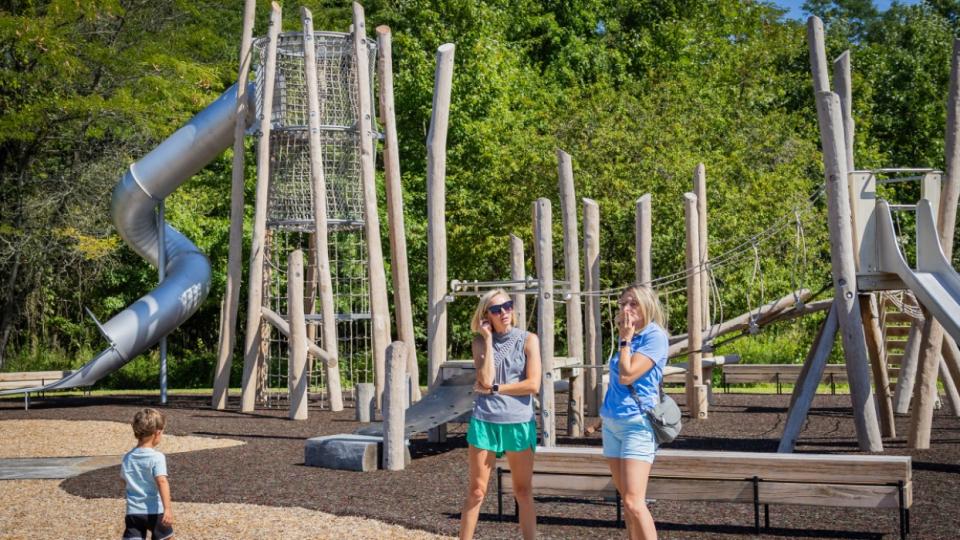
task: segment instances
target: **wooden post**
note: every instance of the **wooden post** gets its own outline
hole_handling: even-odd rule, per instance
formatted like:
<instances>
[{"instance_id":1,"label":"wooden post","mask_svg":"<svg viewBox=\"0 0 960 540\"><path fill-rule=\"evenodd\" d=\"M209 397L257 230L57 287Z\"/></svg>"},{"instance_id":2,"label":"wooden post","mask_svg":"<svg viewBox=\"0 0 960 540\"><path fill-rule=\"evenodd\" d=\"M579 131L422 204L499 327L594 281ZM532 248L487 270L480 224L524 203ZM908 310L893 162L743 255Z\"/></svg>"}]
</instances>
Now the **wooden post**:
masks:
<instances>
[{"instance_id":1,"label":"wooden post","mask_svg":"<svg viewBox=\"0 0 960 540\"><path fill-rule=\"evenodd\" d=\"M583 326L582 309L580 293L580 260L578 242L578 228L575 191L571 157L562 150L557 150L558 161L559 187L562 209L565 274L570 286L570 298L566 300L567 336L568 356L577 358L579 363L584 363ZM571 437L582 437L584 428L583 416L584 412L584 379L582 375L583 369L574 369L569 381L569 394L567 416L567 434Z\"/></svg>"},{"instance_id":2,"label":"wooden post","mask_svg":"<svg viewBox=\"0 0 960 540\"><path fill-rule=\"evenodd\" d=\"M511 280L520 282L525 281L526 277L523 240L516 236L510 233L511 265ZM522 292L511 295L514 302L514 314L517 320L516 327L522 330L526 330L526 295ZM522 291L525 289L525 284L515 285L515 289Z\"/></svg>"},{"instance_id":3,"label":"wooden post","mask_svg":"<svg viewBox=\"0 0 960 540\"><path fill-rule=\"evenodd\" d=\"M249 268L249 289L244 351L244 366L242 383L241 410L245 412L251 412L255 409L258 375L263 363L262 346L262 322L261 309L263 297L264 273L264 259L266 248L266 218L269 183L269 150L272 110L270 105L263 107L259 128L259 138L257 142L257 175L254 219ZM281 8L277 2L272 2L262 93L264 104L272 104L276 70L276 54L278 37L282 22Z\"/></svg>"},{"instance_id":4,"label":"wooden post","mask_svg":"<svg viewBox=\"0 0 960 540\"><path fill-rule=\"evenodd\" d=\"M847 171L855 171L854 158L854 142L855 126L852 114L852 93L851 74L850 51L846 49L834 62L834 83L836 91L840 99L843 121L846 153Z\"/></svg>"},{"instance_id":5,"label":"wooden post","mask_svg":"<svg viewBox=\"0 0 960 540\"><path fill-rule=\"evenodd\" d=\"M686 250L688 308L687 313L688 339L688 369L686 375L686 392L687 406L692 418L705 420L708 416L706 394L702 370L702 326L701 273L699 231L700 231L696 194L684 193L684 210L687 235Z\"/></svg>"},{"instance_id":6,"label":"wooden post","mask_svg":"<svg viewBox=\"0 0 960 540\"><path fill-rule=\"evenodd\" d=\"M355 386L355 417L356 421L363 423L368 423L373 421L376 412L375 395L375 385L372 383L357 383Z\"/></svg>"},{"instance_id":7,"label":"wooden post","mask_svg":"<svg viewBox=\"0 0 960 540\"><path fill-rule=\"evenodd\" d=\"M830 353L833 347L838 327L837 305L835 301L831 306L827 316L822 324L806 358L793 390L783 433L778 448L778 452L785 453L790 453L794 451L796 441L803 426L815 395Z\"/></svg>"},{"instance_id":8,"label":"wooden post","mask_svg":"<svg viewBox=\"0 0 960 540\"><path fill-rule=\"evenodd\" d=\"M879 417L882 437L896 437L893 407L891 401L889 378L886 364L883 337L879 322L879 315L875 298L872 294L859 294L859 298L861 314L864 326L866 342L872 370L875 393L877 397L879 409Z\"/></svg>"},{"instance_id":9,"label":"wooden post","mask_svg":"<svg viewBox=\"0 0 960 540\"><path fill-rule=\"evenodd\" d=\"M226 409L233 353L236 337L236 323L242 279L242 261L245 167L245 133L247 125L247 89L250 67L252 36L255 14L256 0L245 0L238 75L236 111L236 119L234 134L231 188L231 219L230 224L226 286L221 308L220 327L212 400L212 407L217 410Z\"/></svg>"},{"instance_id":10,"label":"wooden post","mask_svg":"<svg viewBox=\"0 0 960 540\"><path fill-rule=\"evenodd\" d=\"M637 199L635 207L635 227L636 259L635 278L638 283L649 284L652 280L651 251L652 238L651 215L651 196L648 192Z\"/></svg>"},{"instance_id":11,"label":"wooden post","mask_svg":"<svg viewBox=\"0 0 960 540\"><path fill-rule=\"evenodd\" d=\"M699 259L701 268L700 277L701 282L700 293L702 306L701 311L701 317L702 329L709 329L711 325L711 320L709 308L710 285L709 280L709 274L706 269L708 258L707 198L705 164L699 163L695 170L693 181L693 192L697 198L697 209L699 229L698 233L699 247ZM704 353L703 357L711 357L713 353ZM706 384L710 385L710 380L706 379Z\"/></svg>"},{"instance_id":12,"label":"wooden post","mask_svg":"<svg viewBox=\"0 0 960 540\"><path fill-rule=\"evenodd\" d=\"M331 411L343 411L342 391L338 363L338 344L331 269L330 265L328 235L327 190L321 150L320 129L320 112L314 40L314 31L311 12L303 6L301 13L304 36L304 58L308 108L309 150L311 179L313 187L314 234L311 239L313 243L314 262L321 306L322 346L329 358L324 364Z\"/></svg>"},{"instance_id":13,"label":"wooden post","mask_svg":"<svg viewBox=\"0 0 960 540\"><path fill-rule=\"evenodd\" d=\"M838 318L846 359L846 365L853 406L855 423L860 450L878 452L883 448L872 390L870 386L867 351L864 330L857 299L856 271L854 261L853 238L842 120L838 95L831 92L819 92L817 96L817 107L823 150L828 199L828 219L834 293L834 304L838 310Z\"/></svg>"},{"instance_id":14,"label":"wooden post","mask_svg":"<svg viewBox=\"0 0 960 540\"><path fill-rule=\"evenodd\" d=\"M921 345L921 337L922 321L915 319L911 324L908 336L900 363L894 395L893 404L895 414L908 415L913 394L914 383L915 383Z\"/></svg>"},{"instance_id":15,"label":"wooden post","mask_svg":"<svg viewBox=\"0 0 960 540\"><path fill-rule=\"evenodd\" d=\"M954 39L947 109L947 123L945 137L945 153L946 169L943 179L937 222L940 243L947 261L952 260L952 254L958 199L960 195L960 40ZM941 325L924 308L925 320L922 335L923 344L921 350L914 396L914 405L911 412L911 429L908 439L908 446L917 449L929 449L933 410L933 403L936 398L936 380L944 333Z\"/></svg>"},{"instance_id":16,"label":"wooden post","mask_svg":"<svg viewBox=\"0 0 960 540\"><path fill-rule=\"evenodd\" d=\"M401 341L395 341L388 348L386 352L387 362L386 367L387 383L384 396L383 411L384 420L383 431L383 447L384 451L383 466L385 470L403 470L405 466L406 444L405 427L406 389L406 369L408 362L409 354L406 350L407 346Z\"/></svg>"},{"instance_id":17,"label":"wooden post","mask_svg":"<svg viewBox=\"0 0 960 540\"><path fill-rule=\"evenodd\" d=\"M391 332L384 263L382 248L379 216L377 206L373 139L374 135L369 64L369 51L366 40L365 20L362 6L354 1L353 6L353 40L356 62L359 113L358 130L360 141L360 165L363 187L365 233L368 251L368 270L371 308L372 340L376 394L376 407L380 409L385 377L385 351L390 342Z\"/></svg>"},{"instance_id":18,"label":"wooden post","mask_svg":"<svg viewBox=\"0 0 960 540\"><path fill-rule=\"evenodd\" d=\"M406 369L415 384L411 385L411 401L420 401L419 372L413 323L403 208L402 189L398 140L395 114L392 63L392 40L390 28L386 26L380 26L376 29L379 53L378 72L379 77L380 113L385 132L384 147L385 188L387 201L387 212L391 251L391 270L394 293L395 314L399 340L410 345L404 348L408 355Z\"/></svg>"},{"instance_id":19,"label":"wooden post","mask_svg":"<svg viewBox=\"0 0 960 540\"><path fill-rule=\"evenodd\" d=\"M288 255L287 276L288 311L290 334L288 344L288 380L289 402L289 419L294 420L306 420L308 416L308 399L307 392L309 381L309 374L307 370L307 342L306 325L304 313L304 275L303 252L299 250L295 250Z\"/></svg>"},{"instance_id":20,"label":"wooden post","mask_svg":"<svg viewBox=\"0 0 960 540\"><path fill-rule=\"evenodd\" d=\"M944 387L947 402L949 403L954 416L960 416L960 394L947 366L945 361L941 355L939 366L939 373L940 379Z\"/></svg>"},{"instance_id":21,"label":"wooden post","mask_svg":"<svg viewBox=\"0 0 960 540\"><path fill-rule=\"evenodd\" d=\"M587 367L585 373L586 412L587 416L598 416L600 405L603 399L601 382L603 373L600 368L603 364L602 337L602 327L600 298L594 294L587 294L585 300L585 318L586 346L584 363ZM584 289L594 293L600 289L600 250L599 227L599 207L593 199L582 198L583 214Z\"/></svg>"},{"instance_id":22,"label":"wooden post","mask_svg":"<svg viewBox=\"0 0 960 540\"><path fill-rule=\"evenodd\" d=\"M824 29L822 21L817 16L809 16L807 24L807 37L813 84L813 88L815 96L830 89L824 39Z\"/></svg>"},{"instance_id":23,"label":"wooden post","mask_svg":"<svg viewBox=\"0 0 960 540\"><path fill-rule=\"evenodd\" d=\"M543 446L552 447L556 445L553 366L554 346L553 264L552 245L552 216L550 199L540 198L535 201L533 208L534 222L535 256L538 280L537 331L539 336L542 370L542 378L540 392L540 401L543 439Z\"/></svg>"},{"instance_id":24,"label":"wooden post","mask_svg":"<svg viewBox=\"0 0 960 540\"><path fill-rule=\"evenodd\" d=\"M446 306L447 268L445 211L445 179L446 147L455 47L448 42L437 49L432 113L430 126L427 137L427 220L428 280L428 314L427 329L428 351L428 386L431 390L441 382L438 377L440 365L447 359L447 310ZM446 426L441 426L429 432L429 442L441 442L445 440Z\"/></svg>"},{"instance_id":25,"label":"wooden post","mask_svg":"<svg viewBox=\"0 0 960 540\"><path fill-rule=\"evenodd\" d=\"M960 351L954 341L949 335L945 334L942 350L942 356L948 370L955 384L960 384Z\"/></svg>"}]
</instances>

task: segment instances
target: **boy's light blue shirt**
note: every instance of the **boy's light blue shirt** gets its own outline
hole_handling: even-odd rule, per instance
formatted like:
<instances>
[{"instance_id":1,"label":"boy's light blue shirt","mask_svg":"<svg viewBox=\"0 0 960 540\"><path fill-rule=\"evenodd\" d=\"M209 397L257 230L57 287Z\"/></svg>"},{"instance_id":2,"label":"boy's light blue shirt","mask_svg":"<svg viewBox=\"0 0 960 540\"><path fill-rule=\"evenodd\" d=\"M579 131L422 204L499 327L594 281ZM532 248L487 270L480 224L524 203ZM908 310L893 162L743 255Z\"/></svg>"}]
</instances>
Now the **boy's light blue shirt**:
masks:
<instances>
[{"instance_id":1,"label":"boy's light blue shirt","mask_svg":"<svg viewBox=\"0 0 960 540\"><path fill-rule=\"evenodd\" d=\"M643 411L639 408L628 387L619 382L619 350L613 356L610 362L608 387L600 413L601 417L617 419L627 418L654 407L659 403L659 393L668 354L669 344L667 333L658 324L651 322L632 338L630 344L631 355L637 352L653 360L654 366L635 381L632 386L635 388L643 406Z\"/></svg>"},{"instance_id":2,"label":"boy's light blue shirt","mask_svg":"<svg viewBox=\"0 0 960 540\"><path fill-rule=\"evenodd\" d=\"M153 514L162 514L164 510L155 478L159 476L167 476L167 471L165 455L151 448L136 447L123 456L121 467L121 474L126 483L126 513L130 515Z\"/></svg>"}]
</instances>

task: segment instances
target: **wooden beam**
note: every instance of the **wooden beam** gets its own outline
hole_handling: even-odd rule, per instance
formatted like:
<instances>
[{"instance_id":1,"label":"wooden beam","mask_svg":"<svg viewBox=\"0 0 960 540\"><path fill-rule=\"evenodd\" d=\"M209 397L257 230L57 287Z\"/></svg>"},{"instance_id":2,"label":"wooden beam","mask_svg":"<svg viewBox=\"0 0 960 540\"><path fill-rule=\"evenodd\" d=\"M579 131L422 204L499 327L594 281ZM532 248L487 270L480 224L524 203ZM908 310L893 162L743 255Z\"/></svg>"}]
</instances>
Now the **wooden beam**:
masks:
<instances>
[{"instance_id":1,"label":"wooden beam","mask_svg":"<svg viewBox=\"0 0 960 540\"><path fill-rule=\"evenodd\" d=\"M537 332L539 336L542 369L540 393L540 404L542 424L542 440L544 446L551 447L556 445L556 430L553 365L554 347L554 306L552 238L552 216L550 199L540 198L534 202L533 209L535 257L539 287L537 309Z\"/></svg>"},{"instance_id":2,"label":"wooden beam","mask_svg":"<svg viewBox=\"0 0 960 540\"><path fill-rule=\"evenodd\" d=\"M511 266L511 280L518 282L523 282L526 278L526 273L523 241L517 236L510 234ZM511 297L514 302L514 314L517 321L516 327L522 330L526 330L526 296L523 292L519 292L511 295ZM524 284L517 284L514 288L520 291L525 289Z\"/></svg>"},{"instance_id":3,"label":"wooden beam","mask_svg":"<svg viewBox=\"0 0 960 540\"><path fill-rule=\"evenodd\" d=\"M308 116L310 172L313 189L314 233L311 238L313 245L313 257L316 270L316 278L321 308L322 340L322 347L327 353L325 371L330 407L335 412L344 410L338 358L338 344L332 278L329 254L327 200L327 188L323 166L322 145L320 137L320 111L312 14L305 6L301 11L304 36L304 59L308 105Z\"/></svg>"},{"instance_id":4,"label":"wooden beam","mask_svg":"<svg viewBox=\"0 0 960 540\"><path fill-rule=\"evenodd\" d=\"M569 286L570 295L566 302L567 344L568 356L580 358L580 362L584 362L583 320L581 300L579 243L578 238L578 226L575 191L571 157L565 151L557 149L559 189L561 202L563 231L564 261L565 273ZM581 370L573 370L569 383L567 418L567 436L578 437L582 436L584 428L584 379Z\"/></svg>"},{"instance_id":5,"label":"wooden beam","mask_svg":"<svg viewBox=\"0 0 960 540\"><path fill-rule=\"evenodd\" d=\"M298 249L290 253L288 257L287 274L287 284L288 308L290 323L290 334L288 342L288 376L289 410L288 415L290 420L306 420L308 416L308 400L307 391L309 383L309 374L307 370L307 346L306 323L304 313L304 273L303 252Z\"/></svg>"},{"instance_id":6,"label":"wooden beam","mask_svg":"<svg viewBox=\"0 0 960 540\"><path fill-rule=\"evenodd\" d=\"M405 427L406 387L407 364L409 356L406 345L401 341L394 341L386 351L387 363L386 367L387 383L384 396L383 411L384 420L383 439L384 453L383 468L392 471L403 470L405 466L406 446Z\"/></svg>"},{"instance_id":7,"label":"wooden beam","mask_svg":"<svg viewBox=\"0 0 960 540\"><path fill-rule=\"evenodd\" d=\"M389 26L380 26L376 28L379 56L378 66L380 114L384 129L384 149L385 189L387 201L387 213L391 252L391 274L394 291L394 310L399 340L410 345L404 348L408 355L406 362L406 372L412 381L411 388L411 401L420 401L419 370L416 352L408 265L398 140L395 113L392 62L392 38Z\"/></svg>"},{"instance_id":8,"label":"wooden beam","mask_svg":"<svg viewBox=\"0 0 960 540\"><path fill-rule=\"evenodd\" d=\"M382 249L379 215L377 209L374 148L374 129L369 61L369 50L367 45L364 12L363 8L359 3L353 2L353 40L356 62L359 116L358 129L360 141L360 166L363 188L365 238L368 252L368 271L372 332L372 347L376 393L376 407L380 408L385 379L385 352L391 340L391 331L384 261Z\"/></svg>"},{"instance_id":9,"label":"wooden beam","mask_svg":"<svg viewBox=\"0 0 960 540\"><path fill-rule=\"evenodd\" d=\"M248 100L247 90L251 60L252 35L255 16L256 0L245 0L239 63L231 183L231 208L226 285L220 313L220 327L211 406L218 411L226 408L233 353L236 339L236 326L242 278L242 260L245 174L245 134L248 116L247 106Z\"/></svg>"},{"instance_id":10,"label":"wooden beam","mask_svg":"<svg viewBox=\"0 0 960 540\"><path fill-rule=\"evenodd\" d=\"M706 269L708 258L707 196L707 181L704 163L699 163L695 169L693 180L693 192L696 196L697 200L699 255L699 259L702 269L700 273L701 321L701 327L704 331L711 327L710 306L710 276ZM712 356L712 353L704 353L704 357ZM711 381L708 379L705 383L709 385Z\"/></svg>"},{"instance_id":11,"label":"wooden beam","mask_svg":"<svg viewBox=\"0 0 960 540\"><path fill-rule=\"evenodd\" d=\"M915 383L921 345L921 331L922 325L920 320L914 320L911 324L908 337L900 363L893 401L894 414L904 415L909 414L910 406L912 400L914 383Z\"/></svg>"},{"instance_id":12,"label":"wooden beam","mask_svg":"<svg viewBox=\"0 0 960 540\"><path fill-rule=\"evenodd\" d=\"M778 453L792 453L809 412L830 353L833 347L838 329L838 315L836 306L832 305L826 318L822 323L803 365L798 381L793 390L784 428L778 448Z\"/></svg>"},{"instance_id":13,"label":"wooden beam","mask_svg":"<svg viewBox=\"0 0 960 540\"><path fill-rule=\"evenodd\" d=\"M877 397L879 409L879 417L882 437L896 437L896 432L888 372L885 355L885 346L879 322L879 316L876 299L873 294L859 294L859 301L874 384L874 390Z\"/></svg>"},{"instance_id":14,"label":"wooden beam","mask_svg":"<svg viewBox=\"0 0 960 540\"><path fill-rule=\"evenodd\" d=\"M437 50L431 121L427 137L427 201L428 307L427 333L428 365L427 382L430 390L442 382L439 378L439 367L447 358L447 306L446 302L447 282L447 243L445 213L445 182L446 144L451 96L455 46L451 42L440 46ZM429 442L442 442L446 440L446 425L428 431Z\"/></svg>"},{"instance_id":15,"label":"wooden beam","mask_svg":"<svg viewBox=\"0 0 960 540\"><path fill-rule=\"evenodd\" d=\"M262 326L261 309L263 300L264 262L266 247L266 218L269 181L269 149L272 113L272 106L264 106L261 115L259 129L260 135L257 145L257 174L254 219L249 266L249 288L244 350L244 366L242 382L241 408L242 412L252 412L255 407L258 382L263 360L261 353L262 343L262 332L267 330ZM272 2L266 57L263 70L262 103L272 104L276 74L276 56L278 37L282 23L282 15L280 5L276 2Z\"/></svg>"},{"instance_id":16,"label":"wooden beam","mask_svg":"<svg viewBox=\"0 0 960 540\"><path fill-rule=\"evenodd\" d=\"M262 317L265 322L278 330L281 334L289 339L290 335L290 328L288 322L275 312L266 307L262 307ZM327 364L332 360L328 352L315 344L308 341L307 346L307 351L311 356L322 361Z\"/></svg>"},{"instance_id":17,"label":"wooden beam","mask_svg":"<svg viewBox=\"0 0 960 540\"><path fill-rule=\"evenodd\" d=\"M834 288L834 304L837 308L839 326L843 343L858 441L861 451L881 452L883 447L870 381L864 329L857 300L856 273L854 259L852 226L841 112L838 96L831 92L817 93L817 106L824 160L828 200L828 222L830 234L831 265Z\"/></svg>"},{"instance_id":18,"label":"wooden beam","mask_svg":"<svg viewBox=\"0 0 960 540\"><path fill-rule=\"evenodd\" d=\"M652 280L651 250L652 240L652 219L651 196L648 192L637 199L635 207L635 235L636 253L635 278L638 283L649 284Z\"/></svg>"},{"instance_id":19,"label":"wooden beam","mask_svg":"<svg viewBox=\"0 0 960 540\"><path fill-rule=\"evenodd\" d=\"M588 291L600 291L600 269L599 206L593 199L582 198L583 214L584 288ZM585 301L585 316L586 346L584 364L595 367L603 365L602 334L602 324L600 298L593 294L587 294ZM593 369L586 369L585 379L586 407L588 416L598 416L600 406L604 397L602 393L602 374Z\"/></svg>"},{"instance_id":20,"label":"wooden beam","mask_svg":"<svg viewBox=\"0 0 960 540\"><path fill-rule=\"evenodd\" d=\"M687 323L689 340L688 367L686 378L686 395L688 411L693 419L706 419L708 415L706 393L701 362L702 334L701 269L699 234L699 221L696 195L688 192L684 194L684 208L686 232L686 256L687 278L686 282L688 306L687 313Z\"/></svg>"}]
</instances>

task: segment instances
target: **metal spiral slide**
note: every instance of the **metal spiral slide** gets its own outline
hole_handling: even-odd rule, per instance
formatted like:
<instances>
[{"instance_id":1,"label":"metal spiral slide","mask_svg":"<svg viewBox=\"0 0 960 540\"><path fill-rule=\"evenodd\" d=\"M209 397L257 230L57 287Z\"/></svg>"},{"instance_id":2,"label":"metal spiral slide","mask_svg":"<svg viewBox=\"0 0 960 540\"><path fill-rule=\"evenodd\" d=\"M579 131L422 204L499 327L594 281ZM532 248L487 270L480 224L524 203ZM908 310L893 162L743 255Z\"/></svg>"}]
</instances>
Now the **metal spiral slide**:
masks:
<instances>
[{"instance_id":1,"label":"metal spiral slide","mask_svg":"<svg viewBox=\"0 0 960 540\"><path fill-rule=\"evenodd\" d=\"M234 138L237 93L235 84L212 103L143 158L131 165L114 190L112 200L112 215L115 226L123 240L135 251L154 266L158 266L158 228L156 209L161 201L230 146ZM208 259L190 240L164 222L166 266L166 277L161 284L103 324L97 324L110 345L81 368L61 380L43 386L0 391L0 395L89 386L118 369L152 346L192 316L209 293L211 269ZM252 85L246 94L252 100L246 111L253 111L252 99L255 93Z\"/></svg>"}]
</instances>

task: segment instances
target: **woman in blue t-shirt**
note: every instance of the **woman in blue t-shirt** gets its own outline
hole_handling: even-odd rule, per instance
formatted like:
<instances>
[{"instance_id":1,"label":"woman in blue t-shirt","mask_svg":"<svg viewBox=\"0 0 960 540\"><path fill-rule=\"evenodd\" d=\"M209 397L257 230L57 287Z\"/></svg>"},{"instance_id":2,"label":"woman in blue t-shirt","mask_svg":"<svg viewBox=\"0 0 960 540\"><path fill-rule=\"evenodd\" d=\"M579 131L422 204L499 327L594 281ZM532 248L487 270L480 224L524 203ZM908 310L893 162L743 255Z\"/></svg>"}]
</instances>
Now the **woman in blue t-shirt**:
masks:
<instances>
[{"instance_id":1,"label":"woman in blue t-shirt","mask_svg":"<svg viewBox=\"0 0 960 540\"><path fill-rule=\"evenodd\" d=\"M657 447L655 436L646 411L659 404L659 391L668 354L668 336L663 327L663 311L655 291L648 287L635 284L624 289L618 301L619 310L615 320L619 336L618 352L611 359L609 369L609 383L601 410L603 421L603 454L607 459L615 485L624 503L628 532L631 539L656 539L656 531L653 519L646 505L646 489Z\"/></svg>"},{"instance_id":2,"label":"woman in blue t-shirt","mask_svg":"<svg viewBox=\"0 0 960 540\"><path fill-rule=\"evenodd\" d=\"M533 408L533 398L540 390L541 368L538 338L535 334L518 329L512 301L503 289L495 289L484 294L480 299L471 321L471 330L476 334L471 345L476 375L474 407L467 434L469 471L469 483L461 514L460 539L472 538L477 524L480 508L496 458L506 455L511 468L514 496L517 501L520 528L524 540L532 540L536 535L536 518L531 486L537 431Z\"/></svg>"}]
</instances>

